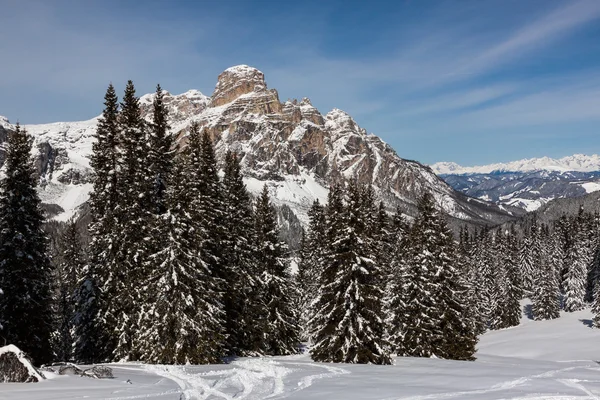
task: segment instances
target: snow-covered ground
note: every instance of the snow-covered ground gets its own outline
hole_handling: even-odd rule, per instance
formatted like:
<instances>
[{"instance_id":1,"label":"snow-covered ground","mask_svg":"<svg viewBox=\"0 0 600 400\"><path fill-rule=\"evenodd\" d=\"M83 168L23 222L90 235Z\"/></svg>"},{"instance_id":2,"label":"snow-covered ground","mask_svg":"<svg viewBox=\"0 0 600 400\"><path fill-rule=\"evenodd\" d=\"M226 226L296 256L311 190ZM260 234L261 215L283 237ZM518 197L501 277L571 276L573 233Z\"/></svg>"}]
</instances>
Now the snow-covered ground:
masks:
<instances>
[{"instance_id":1,"label":"snow-covered ground","mask_svg":"<svg viewBox=\"0 0 600 400\"><path fill-rule=\"evenodd\" d=\"M397 358L394 366L381 366L313 363L306 355L253 359L240 359L226 365L192 366L149 366L130 364L113 364L115 380L96 380L78 377L60 377L33 384L0 384L0 399L22 400L55 399L207 399L343 399L347 400L380 399L390 400L465 399L591 400L600 398L600 330L590 328L592 314L586 310L563 315L559 320L541 322L533 321L524 316L520 326L483 335L479 344L478 360L474 362L461 362L433 359Z\"/></svg>"}]
</instances>

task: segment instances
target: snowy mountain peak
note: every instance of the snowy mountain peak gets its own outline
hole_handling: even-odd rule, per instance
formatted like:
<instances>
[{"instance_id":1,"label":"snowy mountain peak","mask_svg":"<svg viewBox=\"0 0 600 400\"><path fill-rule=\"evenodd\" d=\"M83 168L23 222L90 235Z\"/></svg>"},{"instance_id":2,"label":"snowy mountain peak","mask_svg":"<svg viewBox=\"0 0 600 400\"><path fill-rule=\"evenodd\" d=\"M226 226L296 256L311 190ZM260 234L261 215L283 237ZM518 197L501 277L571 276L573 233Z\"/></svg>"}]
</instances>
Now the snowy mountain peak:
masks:
<instances>
[{"instance_id":1,"label":"snowy mountain peak","mask_svg":"<svg viewBox=\"0 0 600 400\"><path fill-rule=\"evenodd\" d=\"M305 97L301 99L300 106L311 106L312 108L312 104L309 98Z\"/></svg>"},{"instance_id":2,"label":"snowy mountain peak","mask_svg":"<svg viewBox=\"0 0 600 400\"><path fill-rule=\"evenodd\" d=\"M548 157L526 159L505 163L498 163L480 166L464 167L452 162L441 162L431 165L432 170L440 175L449 174L463 175L474 174L488 174L494 172L520 172L543 171L572 172L591 172L600 171L600 155L590 155L576 154L571 156L555 159Z\"/></svg>"},{"instance_id":3,"label":"snowy mountain peak","mask_svg":"<svg viewBox=\"0 0 600 400\"><path fill-rule=\"evenodd\" d=\"M233 66L226 69L224 72L225 73L237 75L241 77L252 76L258 73L264 76L262 72L255 68L244 64L240 64L240 65Z\"/></svg>"},{"instance_id":4,"label":"snowy mountain peak","mask_svg":"<svg viewBox=\"0 0 600 400\"><path fill-rule=\"evenodd\" d=\"M246 65L239 65L227 69L218 76L218 81L214 92L211 99L211 106L216 107L224 105L233 101L242 96L253 92L258 93L266 91L267 87L263 73L257 69Z\"/></svg>"}]
</instances>

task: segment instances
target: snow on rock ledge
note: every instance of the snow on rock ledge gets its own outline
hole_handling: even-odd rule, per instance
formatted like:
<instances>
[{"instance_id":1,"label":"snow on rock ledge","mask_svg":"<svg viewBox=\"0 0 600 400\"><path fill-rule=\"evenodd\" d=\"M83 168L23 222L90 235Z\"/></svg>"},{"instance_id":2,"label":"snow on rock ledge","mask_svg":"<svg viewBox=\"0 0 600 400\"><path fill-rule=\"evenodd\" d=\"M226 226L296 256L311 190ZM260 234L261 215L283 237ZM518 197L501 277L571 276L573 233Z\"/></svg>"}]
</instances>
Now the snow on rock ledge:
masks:
<instances>
[{"instance_id":1,"label":"snow on rock ledge","mask_svg":"<svg viewBox=\"0 0 600 400\"><path fill-rule=\"evenodd\" d=\"M46 378L34 367L24 352L14 345L8 345L0 348L0 382L20 382L25 383L34 382L38 382Z\"/></svg>"},{"instance_id":2,"label":"snow on rock ledge","mask_svg":"<svg viewBox=\"0 0 600 400\"><path fill-rule=\"evenodd\" d=\"M5 117L0 115L0 127L4 127L2 128L7 129L11 130L14 129L13 125L9 122L8 118Z\"/></svg>"}]
</instances>

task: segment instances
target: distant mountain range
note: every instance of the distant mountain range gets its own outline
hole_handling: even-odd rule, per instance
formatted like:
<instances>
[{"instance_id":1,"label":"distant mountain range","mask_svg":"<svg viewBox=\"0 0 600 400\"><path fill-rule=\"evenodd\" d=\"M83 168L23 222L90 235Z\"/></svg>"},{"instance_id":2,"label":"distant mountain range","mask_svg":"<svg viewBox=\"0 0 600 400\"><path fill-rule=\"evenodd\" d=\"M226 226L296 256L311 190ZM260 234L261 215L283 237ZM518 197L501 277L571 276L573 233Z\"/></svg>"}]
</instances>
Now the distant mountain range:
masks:
<instances>
[{"instance_id":1,"label":"distant mountain range","mask_svg":"<svg viewBox=\"0 0 600 400\"><path fill-rule=\"evenodd\" d=\"M464 167L452 162L445 162L437 163L431 166L432 170L436 173L455 189L469 196L503 205L519 207L528 211L533 211L554 199L579 197L600 190L600 156L576 154L572 156L556 159L547 157L527 159L506 163L502 163L471 167Z\"/></svg>"},{"instance_id":2,"label":"distant mountain range","mask_svg":"<svg viewBox=\"0 0 600 400\"><path fill-rule=\"evenodd\" d=\"M466 174L489 174L495 172L522 172L543 171L566 172L593 172L600 171L600 155L590 155L576 154L571 156L555 159L548 157L525 159L504 163L498 163L480 166L468 167L464 167L452 162L441 162L431 165L432 170L439 175L447 175L451 174L455 175Z\"/></svg>"}]
</instances>

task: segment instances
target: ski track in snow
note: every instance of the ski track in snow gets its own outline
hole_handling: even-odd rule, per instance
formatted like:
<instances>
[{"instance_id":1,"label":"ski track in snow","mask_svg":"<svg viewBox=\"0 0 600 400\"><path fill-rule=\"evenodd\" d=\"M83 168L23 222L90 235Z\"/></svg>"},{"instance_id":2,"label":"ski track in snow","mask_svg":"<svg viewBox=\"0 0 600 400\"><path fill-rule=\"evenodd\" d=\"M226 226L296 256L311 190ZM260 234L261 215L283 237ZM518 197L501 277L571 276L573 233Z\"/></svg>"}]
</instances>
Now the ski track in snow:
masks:
<instances>
[{"instance_id":1,"label":"ski track in snow","mask_svg":"<svg viewBox=\"0 0 600 400\"><path fill-rule=\"evenodd\" d=\"M161 366L149 365L144 367L149 371L174 381L180 388L185 399L194 400L214 399L231 400L238 399L257 400L278 398L307 388L312 385L314 381L350 373L342 368L319 364L308 364L310 366L327 371L325 372L302 377L295 385L284 382L284 378L295 370L287 366L306 366L306 363L279 362L269 359L250 359L252 360L235 361L231 364L234 368L217 371L200 372L194 373L193 367L179 366Z\"/></svg>"},{"instance_id":2,"label":"ski track in snow","mask_svg":"<svg viewBox=\"0 0 600 400\"><path fill-rule=\"evenodd\" d=\"M479 389L467 391L440 393L425 395L421 395L397 398L394 400L425 400L457 398L462 398L466 396L482 395L494 392L500 392L518 387L535 379L546 378L550 378L558 374L578 369L592 369L588 367L576 366L546 372L503 382L494 385L487 389ZM548 399L559 400L600 400L600 398L580 384L582 381L575 379L557 379L555 380L569 387L577 389L586 394L586 396L576 396L554 395L542 394L523 397L511 397L505 399L507 400L544 400ZM600 368L592 368L596 370L600 371Z\"/></svg>"}]
</instances>

